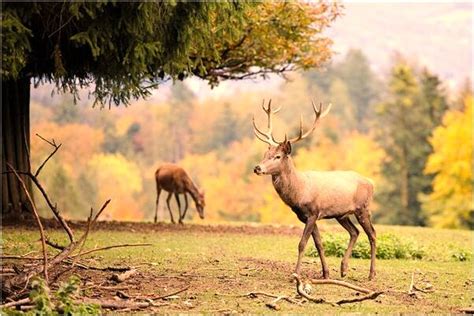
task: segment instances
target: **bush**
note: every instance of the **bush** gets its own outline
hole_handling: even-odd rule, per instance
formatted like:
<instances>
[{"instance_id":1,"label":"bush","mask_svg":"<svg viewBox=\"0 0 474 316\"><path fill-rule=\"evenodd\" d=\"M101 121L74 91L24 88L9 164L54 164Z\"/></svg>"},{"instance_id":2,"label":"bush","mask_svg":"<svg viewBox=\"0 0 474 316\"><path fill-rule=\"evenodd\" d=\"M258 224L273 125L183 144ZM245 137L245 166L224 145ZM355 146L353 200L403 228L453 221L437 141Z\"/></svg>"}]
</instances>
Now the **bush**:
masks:
<instances>
[{"instance_id":1,"label":"bush","mask_svg":"<svg viewBox=\"0 0 474 316\"><path fill-rule=\"evenodd\" d=\"M470 261L472 258L472 252L464 249L459 249L451 252L451 258L455 261Z\"/></svg>"},{"instance_id":2,"label":"bush","mask_svg":"<svg viewBox=\"0 0 474 316\"><path fill-rule=\"evenodd\" d=\"M31 283L31 290L29 296L31 302L35 305L34 309L24 312L9 308L3 309L0 310L0 314L11 315L92 315L96 315L100 314L100 307L93 304L75 303L74 300L80 293L80 279L76 276L71 276L67 282L60 285L54 296L54 304L50 294L50 290L43 279L39 278L35 278Z\"/></svg>"},{"instance_id":3,"label":"bush","mask_svg":"<svg viewBox=\"0 0 474 316\"><path fill-rule=\"evenodd\" d=\"M420 247L411 239L405 238L401 238L396 235L388 233L389 234L382 234L377 237L377 248L376 257L379 259L422 259L425 255L424 250ZM348 245L349 237L344 234L329 234L323 237L323 243L326 255L329 256L343 257ZM361 238L361 235L353 248L352 257L357 258L370 259L370 245L367 239ZM317 257L318 253L313 246L307 254L307 255L313 257Z\"/></svg>"}]
</instances>

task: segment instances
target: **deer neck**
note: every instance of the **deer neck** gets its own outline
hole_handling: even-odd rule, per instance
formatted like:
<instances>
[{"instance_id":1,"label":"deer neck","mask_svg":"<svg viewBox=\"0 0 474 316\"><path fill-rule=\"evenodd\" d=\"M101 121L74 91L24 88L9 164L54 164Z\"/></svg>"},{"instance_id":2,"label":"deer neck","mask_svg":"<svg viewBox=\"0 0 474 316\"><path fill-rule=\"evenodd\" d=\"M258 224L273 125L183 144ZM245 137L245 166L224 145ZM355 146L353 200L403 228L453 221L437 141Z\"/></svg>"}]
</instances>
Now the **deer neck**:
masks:
<instances>
[{"instance_id":1,"label":"deer neck","mask_svg":"<svg viewBox=\"0 0 474 316\"><path fill-rule=\"evenodd\" d=\"M275 189L281 198L285 203L291 207L296 205L299 200L301 182L300 178L299 173L296 169L294 163L290 157L288 157L287 161L283 163L282 173L276 175L272 175L272 181Z\"/></svg>"},{"instance_id":2,"label":"deer neck","mask_svg":"<svg viewBox=\"0 0 474 316\"><path fill-rule=\"evenodd\" d=\"M197 188L194 183L190 180L189 181L187 187L187 192L189 192L189 193L196 204L198 204L198 199L199 193Z\"/></svg>"}]
</instances>

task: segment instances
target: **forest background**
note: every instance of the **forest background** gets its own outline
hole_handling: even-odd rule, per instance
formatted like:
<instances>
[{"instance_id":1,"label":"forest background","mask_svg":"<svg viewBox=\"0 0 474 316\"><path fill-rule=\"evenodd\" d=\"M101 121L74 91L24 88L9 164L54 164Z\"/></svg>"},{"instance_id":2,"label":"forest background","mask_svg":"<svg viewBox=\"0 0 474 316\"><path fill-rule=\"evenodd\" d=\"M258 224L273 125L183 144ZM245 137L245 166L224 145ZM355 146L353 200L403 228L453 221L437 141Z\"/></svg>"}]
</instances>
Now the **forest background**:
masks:
<instances>
[{"instance_id":1,"label":"forest background","mask_svg":"<svg viewBox=\"0 0 474 316\"><path fill-rule=\"evenodd\" d=\"M338 55L324 69L289 74L288 81L272 76L266 80L226 83L213 90L197 78L162 85L150 99L133 102L129 107L93 108L85 90L76 105L68 95L51 95L52 86L44 85L32 90L31 103L32 164L36 166L51 149L34 134L54 139L64 146L42 171L42 182L68 218L81 219L87 217L90 205L97 205L109 198L113 199L107 211L107 218L117 220L150 221L153 217L156 195L154 172L162 162L175 162L183 166L199 186L206 190L206 222L237 221L288 224L298 223L296 217L279 199L268 178L255 176L251 170L261 159L266 147L253 136L251 120L254 114L260 126L264 121L260 105L264 98L284 107L275 122L276 137L281 140L286 132L291 136L297 132L300 113L304 116L307 127L312 119L311 101L334 104L330 114L322 120L313 136L295 147L293 156L298 168L320 170L353 169L373 179L376 185L376 198L372 214L377 223L463 228L473 228L472 185L472 88L468 70L473 61L466 62L458 52L463 51L465 42L460 40L440 52L432 48L442 46L439 42L466 30L463 26L472 24L472 15L465 17L466 8L458 5L448 6L449 10L414 6L404 17L408 25L392 25L396 32L388 37L381 36L380 15L387 25L397 20L396 8L378 6L379 13L370 18L360 5L347 6L346 13L330 31ZM164 194L160 203L160 220L168 219ZM365 42L368 35L373 43L368 50L356 44ZM422 51L414 51L407 39L419 42ZM418 15L430 12L436 19L419 19ZM199 221L194 211L189 211L188 220ZM409 24L409 18L418 19L416 26ZM436 35L424 36L429 28ZM338 23L345 25L344 30L337 27ZM440 23L445 27L432 29Z\"/></svg>"}]
</instances>

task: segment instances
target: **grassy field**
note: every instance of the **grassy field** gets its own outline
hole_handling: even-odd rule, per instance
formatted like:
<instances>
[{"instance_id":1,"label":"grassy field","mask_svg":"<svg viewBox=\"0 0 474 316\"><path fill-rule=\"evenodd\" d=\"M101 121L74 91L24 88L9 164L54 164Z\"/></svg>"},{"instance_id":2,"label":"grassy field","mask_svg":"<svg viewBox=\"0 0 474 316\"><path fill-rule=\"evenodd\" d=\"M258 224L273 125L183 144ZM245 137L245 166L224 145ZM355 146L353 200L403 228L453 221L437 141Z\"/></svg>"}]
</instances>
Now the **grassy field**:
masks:
<instances>
[{"instance_id":1,"label":"grassy field","mask_svg":"<svg viewBox=\"0 0 474 316\"><path fill-rule=\"evenodd\" d=\"M130 297L155 294L166 294L190 285L187 290L165 304L150 311L173 312L265 313L271 311L264 305L272 299L265 297L250 298L242 295L254 291L262 291L273 294L295 296L295 286L291 276L296 259L300 228L277 227L269 230L264 226L247 227L187 225L181 226L142 224L127 224L121 229L109 228L105 225L90 235L86 249L122 243L152 243L149 247L120 248L91 254L83 261L95 266L126 265L136 266L140 273L125 282L126 292ZM298 306L281 300L279 307L281 312L302 313L343 312L386 313L390 312L421 313L435 312L439 313L454 312L461 307L468 307L473 303L472 288L473 279L472 256L472 232L468 231L389 226L375 226L379 235L388 233L410 239L423 250L425 255L422 260L377 260L377 278L368 282L369 260L350 258L349 273L345 280L376 290L388 290L386 294L374 300L344 305L338 307L307 302ZM29 229L3 226L3 254L19 255L40 249L37 231ZM61 276L64 280L72 273L80 274L86 295L92 297L113 298L116 292L99 291L89 284L109 285L110 272L72 269ZM329 285L313 286L313 296L322 296L329 300L354 296L354 291ZM320 277L320 259L306 256L304 260L302 275L307 280ZM408 296L407 291L414 271L416 284L421 288L431 284L434 293L419 293L417 297ZM339 274L340 257L328 257L332 278L340 279ZM322 227L322 237L344 232L340 226L326 225ZM65 236L59 231L50 231L50 236L55 240L62 240ZM6 260L1 265L10 267L14 262ZM469 257L464 262L461 254ZM362 233L360 239L367 239Z\"/></svg>"}]
</instances>

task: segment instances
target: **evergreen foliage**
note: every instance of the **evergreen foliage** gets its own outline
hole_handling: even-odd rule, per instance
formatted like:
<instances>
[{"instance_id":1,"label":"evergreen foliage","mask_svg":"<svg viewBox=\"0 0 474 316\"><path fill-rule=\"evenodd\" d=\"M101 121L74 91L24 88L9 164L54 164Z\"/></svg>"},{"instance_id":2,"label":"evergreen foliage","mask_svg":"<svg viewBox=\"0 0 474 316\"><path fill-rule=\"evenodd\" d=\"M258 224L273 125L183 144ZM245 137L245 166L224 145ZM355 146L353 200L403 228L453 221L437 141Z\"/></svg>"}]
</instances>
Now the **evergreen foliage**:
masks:
<instances>
[{"instance_id":1,"label":"evergreen foliage","mask_svg":"<svg viewBox=\"0 0 474 316\"><path fill-rule=\"evenodd\" d=\"M438 78L426 71L419 74L403 60L399 60L392 70L389 85L389 95L387 101L379 105L377 109L377 119L378 141L387 154L382 171L387 181L384 191L379 194L380 203L387 206L386 212L378 214L380 221L408 225L423 225L425 221L418 198L419 194L430 192L432 178L423 172L428 155L433 151L427 139L436 125L440 124L440 119L446 108L446 99Z\"/></svg>"},{"instance_id":2,"label":"evergreen foliage","mask_svg":"<svg viewBox=\"0 0 474 316\"><path fill-rule=\"evenodd\" d=\"M217 86L220 80L246 78L269 73L282 73L290 69L317 67L330 58L330 40L320 34L339 14L339 5L323 3L316 4L259 2L180 2L176 1L154 2L124 2L104 1L100 2L62 2L2 3L2 76L12 79L27 76L41 81L54 82L58 90L77 94L77 89L95 83L93 95L99 103L128 103L131 98L139 98L149 95L151 89L166 80L181 80L190 76L198 76Z\"/></svg>"}]
</instances>

